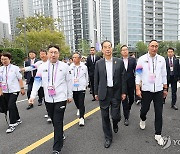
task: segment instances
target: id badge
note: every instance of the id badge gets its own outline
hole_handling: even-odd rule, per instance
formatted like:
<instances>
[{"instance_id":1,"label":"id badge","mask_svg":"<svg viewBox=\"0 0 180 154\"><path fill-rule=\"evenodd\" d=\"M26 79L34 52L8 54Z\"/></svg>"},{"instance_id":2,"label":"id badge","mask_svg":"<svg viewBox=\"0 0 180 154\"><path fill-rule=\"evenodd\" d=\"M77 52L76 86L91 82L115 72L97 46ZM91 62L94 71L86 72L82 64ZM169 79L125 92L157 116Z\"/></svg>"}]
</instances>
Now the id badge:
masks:
<instances>
[{"instance_id":1,"label":"id badge","mask_svg":"<svg viewBox=\"0 0 180 154\"><path fill-rule=\"evenodd\" d=\"M156 77L154 73L150 73L149 76L149 82L151 83L155 83L155 81Z\"/></svg>"},{"instance_id":2,"label":"id badge","mask_svg":"<svg viewBox=\"0 0 180 154\"><path fill-rule=\"evenodd\" d=\"M173 67L170 67L170 71L173 72Z\"/></svg>"},{"instance_id":3,"label":"id badge","mask_svg":"<svg viewBox=\"0 0 180 154\"><path fill-rule=\"evenodd\" d=\"M56 94L55 87L53 86L48 86L48 92L49 96L55 96Z\"/></svg>"},{"instance_id":4,"label":"id badge","mask_svg":"<svg viewBox=\"0 0 180 154\"><path fill-rule=\"evenodd\" d=\"M78 79L74 79L74 87L79 87L79 80Z\"/></svg>"},{"instance_id":5,"label":"id badge","mask_svg":"<svg viewBox=\"0 0 180 154\"><path fill-rule=\"evenodd\" d=\"M3 91L7 91L7 83L3 83L1 84L2 88Z\"/></svg>"}]
</instances>

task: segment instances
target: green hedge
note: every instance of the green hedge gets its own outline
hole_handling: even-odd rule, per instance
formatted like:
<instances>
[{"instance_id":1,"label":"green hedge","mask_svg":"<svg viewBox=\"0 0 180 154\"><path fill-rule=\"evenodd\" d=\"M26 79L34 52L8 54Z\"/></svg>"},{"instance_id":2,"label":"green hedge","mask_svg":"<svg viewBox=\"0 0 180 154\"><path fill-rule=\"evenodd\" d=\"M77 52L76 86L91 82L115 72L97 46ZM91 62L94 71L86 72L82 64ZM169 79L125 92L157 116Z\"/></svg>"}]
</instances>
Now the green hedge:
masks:
<instances>
[{"instance_id":1,"label":"green hedge","mask_svg":"<svg viewBox=\"0 0 180 154\"><path fill-rule=\"evenodd\" d=\"M11 53L12 57L11 63L19 66L22 66L24 61L25 56L26 56L23 50L22 49L12 48L0 48L0 53L8 52Z\"/></svg>"}]
</instances>

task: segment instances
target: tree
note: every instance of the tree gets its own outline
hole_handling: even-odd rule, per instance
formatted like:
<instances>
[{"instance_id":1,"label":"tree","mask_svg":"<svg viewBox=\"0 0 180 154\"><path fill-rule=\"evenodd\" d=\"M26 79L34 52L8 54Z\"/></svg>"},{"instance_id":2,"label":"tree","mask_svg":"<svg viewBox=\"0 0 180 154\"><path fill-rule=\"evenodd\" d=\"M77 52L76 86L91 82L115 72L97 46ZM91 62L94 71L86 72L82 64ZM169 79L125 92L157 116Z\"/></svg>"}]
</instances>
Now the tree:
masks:
<instances>
[{"instance_id":1,"label":"tree","mask_svg":"<svg viewBox=\"0 0 180 154\"><path fill-rule=\"evenodd\" d=\"M33 31L31 30L40 31L46 29L53 30L57 30L57 27L55 25L58 23L60 23L60 19L54 19L51 17L47 17L36 14L36 16L25 18L19 18L15 19L17 20L17 26L15 26L19 29L20 33L24 32L24 30L25 28L27 32Z\"/></svg>"},{"instance_id":2,"label":"tree","mask_svg":"<svg viewBox=\"0 0 180 154\"><path fill-rule=\"evenodd\" d=\"M45 29L40 31L31 30L31 31L26 33L27 45L28 49L31 50L39 51L41 49L47 49L47 48L50 44L54 44L60 46L61 56L61 57L68 56L69 56L70 52L70 50L69 46L66 45L64 35L62 32L53 31L47 30L49 29ZM25 49L25 36L26 35L22 34L17 37L16 36L15 43L16 47L22 48Z\"/></svg>"},{"instance_id":3,"label":"tree","mask_svg":"<svg viewBox=\"0 0 180 154\"><path fill-rule=\"evenodd\" d=\"M115 46L115 47L113 51L113 56L116 57L120 57L120 49L122 45L119 43Z\"/></svg>"},{"instance_id":4,"label":"tree","mask_svg":"<svg viewBox=\"0 0 180 154\"><path fill-rule=\"evenodd\" d=\"M50 17L46 17L38 15L34 16L36 17L20 18L18 18L17 21L18 22L17 27L19 29L19 33L16 37L14 41L14 46L20 48L24 49L25 52L26 47L27 45L28 50L34 50L38 51L42 48L46 49L50 44L60 45L61 57L65 57L70 55L70 49L68 45L66 45L65 38L63 32L59 31L57 27L56 26L60 21L60 19L54 19Z\"/></svg>"},{"instance_id":5,"label":"tree","mask_svg":"<svg viewBox=\"0 0 180 154\"><path fill-rule=\"evenodd\" d=\"M158 53L163 56L166 56L167 54L167 49L170 47L175 48L175 44L171 41L164 41L159 43Z\"/></svg>"},{"instance_id":6,"label":"tree","mask_svg":"<svg viewBox=\"0 0 180 154\"><path fill-rule=\"evenodd\" d=\"M79 41L78 46L78 50L81 51L82 54L86 56L89 54L90 46L89 41L83 39Z\"/></svg>"},{"instance_id":7,"label":"tree","mask_svg":"<svg viewBox=\"0 0 180 154\"><path fill-rule=\"evenodd\" d=\"M176 52L179 57L180 55L180 41L177 41L175 44L176 48Z\"/></svg>"},{"instance_id":8,"label":"tree","mask_svg":"<svg viewBox=\"0 0 180 154\"><path fill-rule=\"evenodd\" d=\"M138 56L142 55L147 52L148 49L146 44L144 42L140 41L138 43L137 41L136 47L138 54Z\"/></svg>"}]
</instances>

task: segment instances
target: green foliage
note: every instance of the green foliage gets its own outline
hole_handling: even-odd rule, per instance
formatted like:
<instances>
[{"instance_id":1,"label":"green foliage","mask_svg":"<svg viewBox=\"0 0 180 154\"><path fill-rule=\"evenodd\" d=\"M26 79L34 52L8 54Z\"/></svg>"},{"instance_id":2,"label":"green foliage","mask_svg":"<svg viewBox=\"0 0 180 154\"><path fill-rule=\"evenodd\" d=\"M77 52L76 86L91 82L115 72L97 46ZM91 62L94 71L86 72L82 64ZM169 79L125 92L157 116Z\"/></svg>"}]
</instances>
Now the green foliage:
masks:
<instances>
[{"instance_id":1,"label":"green foliage","mask_svg":"<svg viewBox=\"0 0 180 154\"><path fill-rule=\"evenodd\" d=\"M23 63L25 56L24 51L22 49L14 48L0 48L0 53L8 52L11 53L12 57L11 63L16 65L21 66L23 65Z\"/></svg>"},{"instance_id":2,"label":"green foliage","mask_svg":"<svg viewBox=\"0 0 180 154\"><path fill-rule=\"evenodd\" d=\"M120 49L122 45L119 43L118 43L113 50L113 56L116 57L120 57L121 56L120 51Z\"/></svg>"},{"instance_id":3,"label":"green foliage","mask_svg":"<svg viewBox=\"0 0 180 154\"><path fill-rule=\"evenodd\" d=\"M83 55L87 56L89 54L90 46L89 41L83 39L79 41L78 46L78 52L79 50L82 54Z\"/></svg>"},{"instance_id":4,"label":"green foliage","mask_svg":"<svg viewBox=\"0 0 180 154\"><path fill-rule=\"evenodd\" d=\"M138 55L139 56L140 56L146 53L148 49L146 44L144 42L140 41L138 43L137 41L136 47Z\"/></svg>"},{"instance_id":5,"label":"green foliage","mask_svg":"<svg viewBox=\"0 0 180 154\"><path fill-rule=\"evenodd\" d=\"M24 32L24 28L26 28L26 31L29 32L34 30L35 31L40 31L46 29L52 30L56 30L56 28L55 23L59 23L60 21L60 19L53 19L52 17L48 17L42 16L37 14L36 16L25 18L27 19L22 18L18 18L16 19L17 23L17 26L15 26L19 29L20 33L23 32Z\"/></svg>"},{"instance_id":6,"label":"green foliage","mask_svg":"<svg viewBox=\"0 0 180 154\"><path fill-rule=\"evenodd\" d=\"M18 37L17 35L13 43L15 48L23 48L21 49L26 50L26 45L28 50L27 52L30 50L32 50L39 51L41 48L46 49L51 44L60 46L61 57L59 58L68 57L70 54L70 49L68 45L66 44L65 39L63 32L57 30L57 28L55 25L60 22L60 19L54 19L51 17L46 17L38 15L34 16L36 17L29 17L25 19L21 18L18 18L17 21L18 22L17 27L19 30L20 31Z\"/></svg>"}]
</instances>

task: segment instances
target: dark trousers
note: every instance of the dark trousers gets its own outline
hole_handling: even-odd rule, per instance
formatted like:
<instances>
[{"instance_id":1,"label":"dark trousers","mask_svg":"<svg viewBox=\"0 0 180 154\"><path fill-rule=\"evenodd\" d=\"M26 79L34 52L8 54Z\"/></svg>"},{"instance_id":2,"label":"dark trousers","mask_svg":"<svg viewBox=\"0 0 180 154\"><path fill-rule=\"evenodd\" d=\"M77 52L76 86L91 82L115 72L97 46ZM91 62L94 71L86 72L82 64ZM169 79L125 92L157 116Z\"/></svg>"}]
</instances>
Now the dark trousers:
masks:
<instances>
[{"instance_id":1,"label":"dark trousers","mask_svg":"<svg viewBox=\"0 0 180 154\"><path fill-rule=\"evenodd\" d=\"M54 139L53 150L60 151L61 151L61 150L63 146L63 123L65 108L66 110L66 105L67 101L62 101L64 102L51 103L45 102L45 103L47 110L48 114L52 120L53 125L54 129Z\"/></svg>"},{"instance_id":2,"label":"dark trousers","mask_svg":"<svg viewBox=\"0 0 180 154\"><path fill-rule=\"evenodd\" d=\"M85 108L84 104L85 94L85 90L81 91L73 91L73 97L75 104L77 108L78 110L79 108L80 114L79 118L84 118Z\"/></svg>"},{"instance_id":3,"label":"dark trousers","mask_svg":"<svg viewBox=\"0 0 180 154\"><path fill-rule=\"evenodd\" d=\"M122 100L123 111L124 117L125 119L129 119L129 115L133 102L134 104L135 90L135 86L131 87L127 87L127 96L125 100L123 102Z\"/></svg>"},{"instance_id":4,"label":"dark trousers","mask_svg":"<svg viewBox=\"0 0 180 154\"><path fill-rule=\"evenodd\" d=\"M4 93L3 96L4 94L4 99L7 105L9 112L9 114L10 124L15 124L20 118L18 110L16 103L19 93L20 92L16 92L14 93Z\"/></svg>"},{"instance_id":5,"label":"dark trousers","mask_svg":"<svg viewBox=\"0 0 180 154\"><path fill-rule=\"evenodd\" d=\"M167 85L169 89L169 84L171 84L171 95L172 99L171 106L175 105L177 100L177 80L173 77L175 76L170 76L170 80L168 80Z\"/></svg>"},{"instance_id":6,"label":"dark trousers","mask_svg":"<svg viewBox=\"0 0 180 154\"><path fill-rule=\"evenodd\" d=\"M156 92L154 93L147 91L142 91L142 99L140 113L140 119L141 117L142 121L145 121L146 119L147 112L149 111L151 102L152 100L154 103L155 119L155 134L157 135L161 135L162 129L162 120L163 104L163 91Z\"/></svg>"},{"instance_id":7,"label":"dark trousers","mask_svg":"<svg viewBox=\"0 0 180 154\"><path fill-rule=\"evenodd\" d=\"M120 100L117 100L114 96L113 88L107 88L107 95L105 99L106 100L101 100L99 101L100 105L102 120L102 125L105 138L105 139L112 140L113 136L112 135L112 128L109 115L109 108L111 112L111 116L113 123L113 124L117 124L120 120L121 119L120 112Z\"/></svg>"},{"instance_id":8,"label":"dark trousers","mask_svg":"<svg viewBox=\"0 0 180 154\"><path fill-rule=\"evenodd\" d=\"M89 76L90 86L91 87L90 90L91 88L93 98L95 98L94 89L94 76Z\"/></svg>"},{"instance_id":9,"label":"dark trousers","mask_svg":"<svg viewBox=\"0 0 180 154\"><path fill-rule=\"evenodd\" d=\"M32 76L28 84L27 94L28 100L30 97L31 93L34 81L34 79ZM44 94L43 87L40 87L39 91L38 89L38 98L39 96L38 101L38 102L42 102L44 97Z\"/></svg>"}]
</instances>

